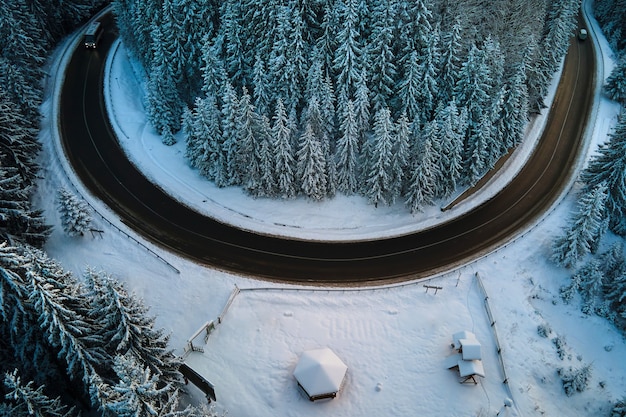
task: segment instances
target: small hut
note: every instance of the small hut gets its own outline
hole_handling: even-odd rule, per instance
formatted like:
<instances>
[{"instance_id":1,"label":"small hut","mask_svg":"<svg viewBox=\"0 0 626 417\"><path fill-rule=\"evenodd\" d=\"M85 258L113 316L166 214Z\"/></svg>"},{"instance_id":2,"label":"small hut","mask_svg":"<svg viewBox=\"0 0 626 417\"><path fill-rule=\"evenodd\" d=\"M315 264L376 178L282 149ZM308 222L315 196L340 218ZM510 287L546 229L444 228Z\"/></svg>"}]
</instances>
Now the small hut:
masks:
<instances>
[{"instance_id":1,"label":"small hut","mask_svg":"<svg viewBox=\"0 0 626 417\"><path fill-rule=\"evenodd\" d=\"M348 368L346 364L329 348L324 348L306 351L301 355L298 363L293 373L298 385L308 397L312 401L335 398L338 392L341 388Z\"/></svg>"}]
</instances>

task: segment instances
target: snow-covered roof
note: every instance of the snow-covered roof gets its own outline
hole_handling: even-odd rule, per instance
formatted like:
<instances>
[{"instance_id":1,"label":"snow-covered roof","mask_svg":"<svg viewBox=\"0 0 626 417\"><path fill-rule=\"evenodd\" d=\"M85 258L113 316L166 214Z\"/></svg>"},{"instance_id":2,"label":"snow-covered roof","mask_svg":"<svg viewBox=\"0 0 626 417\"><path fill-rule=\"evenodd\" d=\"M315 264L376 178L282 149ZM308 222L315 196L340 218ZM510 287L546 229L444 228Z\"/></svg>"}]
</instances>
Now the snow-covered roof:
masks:
<instances>
[{"instance_id":1,"label":"snow-covered roof","mask_svg":"<svg viewBox=\"0 0 626 417\"><path fill-rule=\"evenodd\" d=\"M329 394L338 392L343 382L348 367L331 349L326 348L305 351L301 356L293 374L300 386L304 389L311 399Z\"/></svg>"}]
</instances>

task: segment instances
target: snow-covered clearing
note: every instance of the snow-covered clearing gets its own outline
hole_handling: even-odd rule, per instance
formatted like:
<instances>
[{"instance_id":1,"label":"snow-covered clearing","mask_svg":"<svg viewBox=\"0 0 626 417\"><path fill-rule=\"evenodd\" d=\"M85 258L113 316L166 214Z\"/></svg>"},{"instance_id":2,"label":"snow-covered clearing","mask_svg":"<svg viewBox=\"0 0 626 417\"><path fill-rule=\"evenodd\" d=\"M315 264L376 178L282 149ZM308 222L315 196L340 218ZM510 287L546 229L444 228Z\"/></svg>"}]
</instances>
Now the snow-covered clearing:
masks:
<instances>
[{"instance_id":1,"label":"snow-covered clearing","mask_svg":"<svg viewBox=\"0 0 626 417\"><path fill-rule=\"evenodd\" d=\"M159 325L171 333L172 346L182 355L188 338L208 320L216 320L235 286L242 289L213 333L204 347L205 354L193 353L186 360L216 384L218 407L237 417L312 416L415 416L515 415L577 416L606 415L609 402L626 395L626 344L620 334L604 320L583 315L576 304L564 305L557 294L560 286L567 282L569 273L546 260L553 237L557 235L576 203L575 186L537 226L501 249L459 269L430 279L427 284L444 288L436 293L423 287L424 281L384 288L352 289L305 288L264 282L197 265L151 245L126 228L115 215L85 191L59 156L52 109L53 89L59 85L54 73L63 62L63 46L51 71L50 96L44 108L42 175L37 203L55 229L45 250L78 275L88 266L105 269L124 282L147 302ZM129 156L149 177L190 206L244 228L311 239L361 239L414 230L455 215L472 207L500 187L527 155L541 126L541 119L530 131L528 144L481 195L443 214L437 207L413 218L402 204L376 209L357 197L341 197L328 202L253 200L237 189L217 189L194 173L183 160L184 143L166 148L144 120L140 87L121 46L112 57L106 88L112 117L118 123L120 139ZM298 390L291 374L302 351L327 346L333 349L349 367L344 389L335 400L311 404ZM95 216L96 227L104 230L102 236L71 238L64 236L53 197L62 185L83 196L101 216ZM482 344L485 375L477 384L458 384L458 375L444 367L453 332L471 329ZM556 368L592 364L592 380L586 392L565 396ZM618 106L601 97L595 120L589 153L603 140L617 117ZM508 388L497 356L495 335L486 312L477 274L485 285L508 379ZM600 36L605 74L609 72L613 62L606 41ZM558 337L565 341L566 359L559 359L553 340ZM116 228L134 237L176 268L171 267ZM547 338L538 335L537 325L548 324L552 331ZM507 398L513 399L514 408L501 409Z\"/></svg>"}]
</instances>

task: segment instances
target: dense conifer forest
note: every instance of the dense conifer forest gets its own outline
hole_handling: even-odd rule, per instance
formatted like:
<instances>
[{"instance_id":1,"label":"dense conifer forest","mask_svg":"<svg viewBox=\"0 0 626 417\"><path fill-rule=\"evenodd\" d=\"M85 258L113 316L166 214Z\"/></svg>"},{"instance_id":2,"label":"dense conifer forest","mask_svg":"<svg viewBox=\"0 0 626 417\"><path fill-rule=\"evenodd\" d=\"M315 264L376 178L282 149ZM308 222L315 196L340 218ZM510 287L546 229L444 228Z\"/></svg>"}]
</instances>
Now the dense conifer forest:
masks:
<instances>
[{"instance_id":1,"label":"dense conifer forest","mask_svg":"<svg viewBox=\"0 0 626 417\"><path fill-rule=\"evenodd\" d=\"M40 118L39 107L43 99L44 65L50 51L62 37L82 24L107 2L102 0L17 0L0 2L0 417L103 415L107 416L213 416L210 410L179 407L179 394L182 384L178 371L178 361L167 346L168 336L154 327L154 320L140 300L104 272L87 270L81 278L74 277L41 250L51 231L40 211L33 209L31 201L40 173L36 162L41 146L38 140ZM60 209L68 234L80 234L89 222L78 201L61 191Z\"/></svg>"},{"instance_id":2,"label":"dense conifer forest","mask_svg":"<svg viewBox=\"0 0 626 417\"><path fill-rule=\"evenodd\" d=\"M114 9L124 44L145 69L147 117L168 145L182 136L186 142L188 163L219 186L239 185L254 197L292 198L300 194L317 201L338 193L365 195L373 205L404 201L413 213L437 199L448 197L459 184L471 185L521 141L529 115L542 109L546 89L562 60L577 25L579 0L450 1L446 0L254 0L236 1L194 0L114 0Z\"/></svg>"}]
</instances>

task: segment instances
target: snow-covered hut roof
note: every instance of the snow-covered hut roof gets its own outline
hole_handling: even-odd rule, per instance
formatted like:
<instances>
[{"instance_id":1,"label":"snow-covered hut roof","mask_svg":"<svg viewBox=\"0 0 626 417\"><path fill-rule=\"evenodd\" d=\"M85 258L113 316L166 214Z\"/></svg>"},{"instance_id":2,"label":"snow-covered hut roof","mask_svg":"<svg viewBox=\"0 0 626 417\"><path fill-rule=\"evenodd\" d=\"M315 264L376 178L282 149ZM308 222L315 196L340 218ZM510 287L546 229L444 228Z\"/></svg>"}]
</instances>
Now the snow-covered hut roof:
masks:
<instances>
[{"instance_id":1,"label":"snow-covered hut roof","mask_svg":"<svg viewBox=\"0 0 626 417\"><path fill-rule=\"evenodd\" d=\"M301 356L293 374L301 388L305 391L311 401L323 398L334 398L342 386L348 367L331 349L326 348L305 351Z\"/></svg>"}]
</instances>

